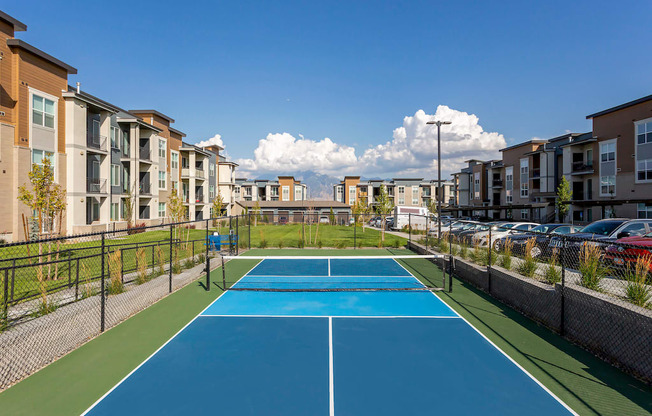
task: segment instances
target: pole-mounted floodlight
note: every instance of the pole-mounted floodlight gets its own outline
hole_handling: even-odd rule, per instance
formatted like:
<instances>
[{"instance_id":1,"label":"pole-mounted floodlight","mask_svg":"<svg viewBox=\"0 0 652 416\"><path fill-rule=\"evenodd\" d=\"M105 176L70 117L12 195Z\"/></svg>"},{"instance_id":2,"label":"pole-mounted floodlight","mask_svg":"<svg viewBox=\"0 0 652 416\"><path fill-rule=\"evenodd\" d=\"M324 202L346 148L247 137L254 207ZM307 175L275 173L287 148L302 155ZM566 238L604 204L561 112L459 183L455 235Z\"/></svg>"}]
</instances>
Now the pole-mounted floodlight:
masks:
<instances>
[{"instance_id":1,"label":"pole-mounted floodlight","mask_svg":"<svg viewBox=\"0 0 652 416\"><path fill-rule=\"evenodd\" d=\"M442 193L441 170L441 154L440 135L440 131L441 125L448 125L452 123L449 121L439 121L429 121L425 124L432 125L437 125L437 150L438 172L438 181L437 204L437 209L438 235L438 239L441 239L441 201L443 197Z\"/></svg>"}]
</instances>

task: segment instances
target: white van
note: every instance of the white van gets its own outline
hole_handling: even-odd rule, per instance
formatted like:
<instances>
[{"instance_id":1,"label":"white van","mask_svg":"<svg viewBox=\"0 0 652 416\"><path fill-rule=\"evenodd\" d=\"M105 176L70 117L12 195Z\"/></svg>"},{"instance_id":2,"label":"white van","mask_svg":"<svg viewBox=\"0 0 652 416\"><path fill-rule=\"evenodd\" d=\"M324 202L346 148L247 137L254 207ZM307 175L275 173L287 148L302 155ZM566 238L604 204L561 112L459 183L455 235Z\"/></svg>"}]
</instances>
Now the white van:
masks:
<instances>
[{"instance_id":1,"label":"white van","mask_svg":"<svg viewBox=\"0 0 652 416\"><path fill-rule=\"evenodd\" d=\"M425 207L403 206L395 206L394 211L394 222L393 229L400 230L409 225L414 229L419 230L426 230L427 222L431 222L432 218L432 214ZM427 221L429 215L431 218Z\"/></svg>"}]
</instances>

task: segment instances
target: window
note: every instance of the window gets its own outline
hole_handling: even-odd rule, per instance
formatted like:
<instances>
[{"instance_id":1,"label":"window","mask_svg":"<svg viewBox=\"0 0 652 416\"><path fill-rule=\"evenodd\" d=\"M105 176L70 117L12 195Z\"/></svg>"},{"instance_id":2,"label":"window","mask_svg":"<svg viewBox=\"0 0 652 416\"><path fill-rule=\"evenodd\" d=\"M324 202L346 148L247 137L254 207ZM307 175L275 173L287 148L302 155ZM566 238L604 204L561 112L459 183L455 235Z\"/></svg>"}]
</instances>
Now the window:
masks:
<instances>
[{"instance_id":1,"label":"window","mask_svg":"<svg viewBox=\"0 0 652 416\"><path fill-rule=\"evenodd\" d=\"M623 232L627 232L632 236L640 236L646 233L647 231L644 222L636 222L626 226L619 230L618 229L618 233Z\"/></svg>"},{"instance_id":2,"label":"window","mask_svg":"<svg viewBox=\"0 0 652 416\"><path fill-rule=\"evenodd\" d=\"M418 187L413 187L412 190L412 205L416 205L415 206L419 205L419 191Z\"/></svg>"},{"instance_id":3,"label":"window","mask_svg":"<svg viewBox=\"0 0 652 416\"><path fill-rule=\"evenodd\" d=\"M648 181L652 180L652 159L645 160L641 160L637 162L637 181Z\"/></svg>"},{"instance_id":4,"label":"window","mask_svg":"<svg viewBox=\"0 0 652 416\"><path fill-rule=\"evenodd\" d=\"M343 187L341 186L337 186L336 189L336 201L340 202L344 202L343 199Z\"/></svg>"},{"instance_id":5,"label":"window","mask_svg":"<svg viewBox=\"0 0 652 416\"><path fill-rule=\"evenodd\" d=\"M586 160L585 164L588 166L592 166L593 164L593 149L587 149L586 152Z\"/></svg>"},{"instance_id":6,"label":"window","mask_svg":"<svg viewBox=\"0 0 652 416\"><path fill-rule=\"evenodd\" d=\"M289 186L282 186L282 201L289 201L290 199L290 193Z\"/></svg>"},{"instance_id":7,"label":"window","mask_svg":"<svg viewBox=\"0 0 652 416\"><path fill-rule=\"evenodd\" d=\"M166 204L163 202L159 202L158 207L158 217L160 218L164 218L166 215Z\"/></svg>"},{"instance_id":8,"label":"window","mask_svg":"<svg viewBox=\"0 0 652 416\"><path fill-rule=\"evenodd\" d=\"M166 172L159 172L159 177L158 181L159 185L159 189L166 189Z\"/></svg>"},{"instance_id":9,"label":"window","mask_svg":"<svg viewBox=\"0 0 652 416\"><path fill-rule=\"evenodd\" d=\"M613 207L605 207L604 214L604 218L606 219L611 218L615 218L616 216ZM602 235L607 235L613 230L609 230L609 232L605 234L604 232Z\"/></svg>"},{"instance_id":10,"label":"window","mask_svg":"<svg viewBox=\"0 0 652 416\"><path fill-rule=\"evenodd\" d=\"M120 149L120 130L116 127L111 126L113 127L110 127L110 140L111 148L114 149Z\"/></svg>"},{"instance_id":11,"label":"window","mask_svg":"<svg viewBox=\"0 0 652 416\"><path fill-rule=\"evenodd\" d=\"M33 149L32 152L32 164L37 164L35 165L43 166L44 164L44 159L48 159L50 161L50 165L53 166L53 152L49 152L41 150Z\"/></svg>"},{"instance_id":12,"label":"window","mask_svg":"<svg viewBox=\"0 0 652 416\"><path fill-rule=\"evenodd\" d=\"M505 168L505 183L506 203L510 205L513 201L513 167L511 166Z\"/></svg>"},{"instance_id":13,"label":"window","mask_svg":"<svg viewBox=\"0 0 652 416\"><path fill-rule=\"evenodd\" d=\"M355 202L356 200L356 186L349 186L349 202L352 206Z\"/></svg>"},{"instance_id":14,"label":"window","mask_svg":"<svg viewBox=\"0 0 652 416\"><path fill-rule=\"evenodd\" d=\"M303 200L303 190L301 186L295 186L295 201L299 201Z\"/></svg>"},{"instance_id":15,"label":"window","mask_svg":"<svg viewBox=\"0 0 652 416\"><path fill-rule=\"evenodd\" d=\"M115 164L111 164L111 186L120 186L121 182L120 180L121 174L121 169L120 165Z\"/></svg>"},{"instance_id":16,"label":"window","mask_svg":"<svg viewBox=\"0 0 652 416\"><path fill-rule=\"evenodd\" d=\"M54 101L33 94L32 109L32 120L33 124L50 128L55 128L55 105Z\"/></svg>"},{"instance_id":17,"label":"window","mask_svg":"<svg viewBox=\"0 0 652 416\"><path fill-rule=\"evenodd\" d=\"M529 163L527 159L521 159L520 162L520 198L527 198L529 195Z\"/></svg>"},{"instance_id":18,"label":"window","mask_svg":"<svg viewBox=\"0 0 652 416\"><path fill-rule=\"evenodd\" d=\"M600 189L601 195L611 195L615 194L615 185L616 177L613 175L609 176L601 176L600 179Z\"/></svg>"},{"instance_id":19,"label":"window","mask_svg":"<svg viewBox=\"0 0 652 416\"><path fill-rule=\"evenodd\" d=\"M507 190L506 193L506 203L509 204L513 203L513 199L512 190Z\"/></svg>"},{"instance_id":20,"label":"window","mask_svg":"<svg viewBox=\"0 0 652 416\"><path fill-rule=\"evenodd\" d=\"M474 174L474 199L480 199L480 173L478 172Z\"/></svg>"},{"instance_id":21,"label":"window","mask_svg":"<svg viewBox=\"0 0 652 416\"><path fill-rule=\"evenodd\" d=\"M176 190L178 195L178 181L171 180L171 190Z\"/></svg>"},{"instance_id":22,"label":"window","mask_svg":"<svg viewBox=\"0 0 652 416\"><path fill-rule=\"evenodd\" d=\"M158 150L159 158L165 159L166 157L166 139L162 138L159 138L159 143Z\"/></svg>"},{"instance_id":23,"label":"window","mask_svg":"<svg viewBox=\"0 0 652 416\"><path fill-rule=\"evenodd\" d=\"M601 162L608 162L613 161L615 160L616 144L615 142L610 142L606 143L601 143L600 146L601 158Z\"/></svg>"},{"instance_id":24,"label":"window","mask_svg":"<svg viewBox=\"0 0 652 416\"><path fill-rule=\"evenodd\" d=\"M113 221L117 221L120 219L119 214L120 216L119 207L119 203L111 203L110 208L110 219Z\"/></svg>"},{"instance_id":25,"label":"window","mask_svg":"<svg viewBox=\"0 0 652 416\"><path fill-rule=\"evenodd\" d=\"M522 209L521 212L521 219L528 219L528 210L526 209Z\"/></svg>"},{"instance_id":26,"label":"window","mask_svg":"<svg viewBox=\"0 0 652 416\"><path fill-rule=\"evenodd\" d=\"M174 169L178 169L179 165L179 153L177 152L171 151L171 168Z\"/></svg>"},{"instance_id":27,"label":"window","mask_svg":"<svg viewBox=\"0 0 652 416\"><path fill-rule=\"evenodd\" d=\"M637 144L652 143L652 122L648 122L646 123L642 123L637 125Z\"/></svg>"},{"instance_id":28,"label":"window","mask_svg":"<svg viewBox=\"0 0 652 416\"><path fill-rule=\"evenodd\" d=\"M215 190L213 185L210 185L209 188L209 197L212 201L215 197Z\"/></svg>"},{"instance_id":29,"label":"window","mask_svg":"<svg viewBox=\"0 0 652 416\"><path fill-rule=\"evenodd\" d=\"M209 175L211 176L215 176L215 165L211 163L210 165L209 163Z\"/></svg>"},{"instance_id":30,"label":"window","mask_svg":"<svg viewBox=\"0 0 652 416\"><path fill-rule=\"evenodd\" d=\"M637 217L641 219L652 219L652 205L647 205L644 203L641 203L637 204Z\"/></svg>"}]
</instances>

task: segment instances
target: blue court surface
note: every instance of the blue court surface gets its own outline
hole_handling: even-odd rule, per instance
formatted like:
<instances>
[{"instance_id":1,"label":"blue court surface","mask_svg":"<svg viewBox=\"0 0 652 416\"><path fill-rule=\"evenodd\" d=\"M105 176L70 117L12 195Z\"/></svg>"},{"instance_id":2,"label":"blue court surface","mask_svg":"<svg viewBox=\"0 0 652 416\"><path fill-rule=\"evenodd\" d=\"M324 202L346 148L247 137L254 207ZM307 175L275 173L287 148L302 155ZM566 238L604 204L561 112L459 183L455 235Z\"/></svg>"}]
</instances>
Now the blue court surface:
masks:
<instances>
[{"instance_id":1,"label":"blue court surface","mask_svg":"<svg viewBox=\"0 0 652 416\"><path fill-rule=\"evenodd\" d=\"M420 288L424 290L376 291L227 291L147 360L85 412L89 415L400 415L570 415L572 411L431 292L394 259L301 258L297 259L264 259L232 287L241 289Z\"/></svg>"}]
</instances>

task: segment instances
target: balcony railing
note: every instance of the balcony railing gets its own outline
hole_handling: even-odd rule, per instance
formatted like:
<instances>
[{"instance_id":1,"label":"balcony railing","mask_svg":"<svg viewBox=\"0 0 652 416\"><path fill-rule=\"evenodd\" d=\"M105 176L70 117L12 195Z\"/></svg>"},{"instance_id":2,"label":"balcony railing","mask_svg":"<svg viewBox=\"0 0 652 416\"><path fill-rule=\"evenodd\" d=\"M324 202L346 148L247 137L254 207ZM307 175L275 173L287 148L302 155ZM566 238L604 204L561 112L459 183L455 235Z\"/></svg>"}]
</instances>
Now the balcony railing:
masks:
<instances>
[{"instance_id":1,"label":"balcony railing","mask_svg":"<svg viewBox=\"0 0 652 416\"><path fill-rule=\"evenodd\" d=\"M143 182L141 182L139 186L139 194L142 195L151 195L151 183Z\"/></svg>"},{"instance_id":2,"label":"balcony railing","mask_svg":"<svg viewBox=\"0 0 652 416\"><path fill-rule=\"evenodd\" d=\"M107 137L97 134L88 131L87 136L87 145L89 148L99 150L105 152L107 151Z\"/></svg>"},{"instance_id":3,"label":"balcony railing","mask_svg":"<svg viewBox=\"0 0 652 416\"><path fill-rule=\"evenodd\" d=\"M197 169L195 171L195 176L198 178L205 178L205 175L203 170Z\"/></svg>"},{"instance_id":4,"label":"balcony railing","mask_svg":"<svg viewBox=\"0 0 652 416\"><path fill-rule=\"evenodd\" d=\"M582 161L577 161L579 162L573 162L572 165L572 172L593 172L593 166L587 164Z\"/></svg>"},{"instance_id":5,"label":"balcony railing","mask_svg":"<svg viewBox=\"0 0 652 416\"><path fill-rule=\"evenodd\" d=\"M139 157L141 160L145 160L150 161L151 159L151 152L149 147L141 147L139 153Z\"/></svg>"},{"instance_id":6,"label":"balcony railing","mask_svg":"<svg viewBox=\"0 0 652 416\"><path fill-rule=\"evenodd\" d=\"M195 202L198 203L202 203L204 202L204 198L203 193L200 193L195 195Z\"/></svg>"},{"instance_id":7,"label":"balcony railing","mask_svg":"<svg viewBox=\"0 0 652 416\"><path fill-rule=\"evenodd\" d=\"M540 178L540 168L533 168L531 172L531 178Z\"/></svg>"},{"instance_id":8,"label":"balcony railing","mask_svg":"<svg viewBox=\"0 0 652 416\"><path fill-rule=\"evenodd\" d=\"M498 188L503 186L503 180L501 179L493 179L492 182L492 187L496 187Z\"/></svg>"},{"instance_id":9,"label":"balcony railing","mask_svg":"<svg viewBox=\"0 0 652 416\"><path fill-rule=\"evenodd\" d=\"M89 193L93 193L102 194L107 192L106 189L106 179L94 178L87 178L87 192Z\"/></svg>"}]
</instances>

